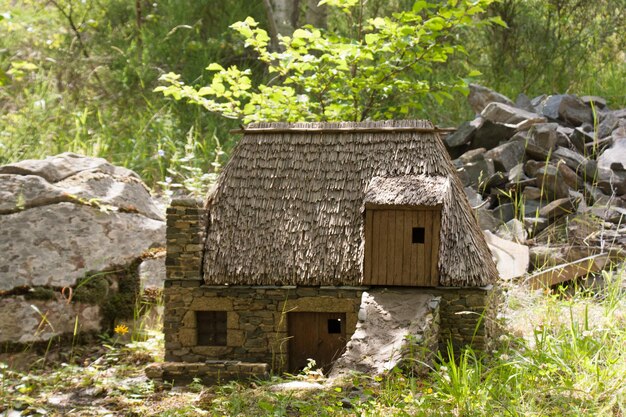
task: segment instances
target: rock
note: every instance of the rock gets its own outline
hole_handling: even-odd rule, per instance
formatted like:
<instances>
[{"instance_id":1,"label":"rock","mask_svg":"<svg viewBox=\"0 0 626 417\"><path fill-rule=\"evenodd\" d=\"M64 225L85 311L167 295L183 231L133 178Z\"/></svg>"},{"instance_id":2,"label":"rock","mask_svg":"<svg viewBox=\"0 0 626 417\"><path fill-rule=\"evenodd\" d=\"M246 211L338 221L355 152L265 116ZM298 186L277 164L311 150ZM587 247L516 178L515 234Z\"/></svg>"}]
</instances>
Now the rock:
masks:
<instances>
[{"instance_id":1,"label":"rock","mask_svg":"<svg viewBox=\"0 0 626 417\"><path fill-rule=\"evenodd\" d=\"M569 137L571 142L580 153L584 154L587 152L585 145L588 143L593 143L595 140L595 136L593 132L586 132L583 128L577 127Z\"/></svg>"},{"instance_id":2,"label":"rock","mask_svg":"<svg viewBox=\"0 0 626 417\"><path fill-rule=\"evenodd\" d=\"M324 385L318 382L298 381L290 381L288 382L280 383L273 385L269 385L269 390L273 392L305 392L311 392L322 391L326 389Z\"/></svg>"},{"instance_id":3,"label":"rock","mask_svg":"<svg viewBox=\"0 0 626 417\"><path fill-rule=\"evenodd\" d=\"M469 90L468 101L473 110L476 114L480 114L489 103L496 102L502 103L513 106L514 104L509 98L486 87L476 84L469 83Z\"/></svg>"},{"instance_id":4,"label":"rock","mask_svg":"<svg viewBox=\"0 0 626 417\"><path fill-rule=\"evenodd\" d=\"M567 214L571 214L575 212L575 208L574 205L569 197L565 198L561 198L553 201L540 209L539 214L542 218L543 217L550 219L554 219Z\"/></svg>"},{"instance_id":5,"label":"rock","mask_svg":"<svg viewBox=\"0 0 626 417\"><path fill-rule=\"evenodd\" d=\"M493 160L495 170L505 172L507 172L517 165L518 165L523 161L525 153L524 144L519 141L510 141L494 148L488 151L484 154L484 157Z\"/></svg>"},{"instance_id":6,"label":"rock","mask_svg":"<svg viewBox=\"0 0 626 417\"><path fill-rule=\"evenodd\" d=\"M534 113L535 111L534 107L529 97L522 93L520 93L517 97L515 103L515 107Z\"/></svg>"},{"instance_id":7,"label":"rock","mask_svg":"<svg viewBox=\"0 0 626 417\"><path fill-rule=\"evenodd\" d=\"M595 176L589 177L596 181L598 186L605 194L610 195L615 194L617 197L626 194L626 170L624 170L622 165L618 163L611 164L611 169L598 168Z\"/></svg>"},{"instance_id":8,"label":"rock","mask_svg":"<svg viewBox=\"0 0 626 417\"><path fill-rule=\"evenodd\" d=\"M352 380L354 371L372 376L387 374L401 364L405 356L410 354L419 361L429 363L435 356L427 350L436 348L437 333L435 333L434 347L426 339L433 327L433 315L438 314L439 298L431 294L427 294L417 289L372 288L362 295L360 308L365 311L361 316L366 319L357 321L356 330L348 342L345 351L336 361L329 375L329 381L342 380L347 377Z\"/></svg>"},{"instance_id":9,"label":"rock","mask_svg":"<svg viewBox=\"0 0 626 417\"><path fill-rule=\"evenodd\" d=\"M508 178L505 173L501 172L496 172L487 178L482 180L479 184L479 189L484 191L482 192L487 192L493 188L502 186L508 182Z\"/></svg>"},{"instance_id":10,"label":"rock","mask_svg":"<svg viewBox=\"0 0 626 417\"><path fill-rule=\"evenodd\" d=\"M501 238L521 244L525 244L528 234L523 223L516 219L513 219L498 228L496 235Z\"/></svg>"},{"instance_id":11,"label":"rock","mask_svg":"<svg viewBox=\"0 0 626 417\"><path fill-rule=\"evenodd\" d=\"M620 120L619 118L615 117L613 113L609 113L598 126L597 131L597 137L600 139L610 136L614 130L618 128Z\"/></svg>"},{"instance_id":12,"label":"rock","mask_svg":"<svg viewBox=\"0 0 626 417\"><path fill-rule=\"evenodd\" d=\"M572 133L573 133L573 129L559 125L558 124L556 133L557 139L557 143L556 141L557 146L566 148L570 148L571 146L571 142L569 138Z\"/></svg>"},{"instance_id":13,"label":"rock","mask_svg":"<svg viewBox=\"0 0 626 417\"><path fill-rule=\"evenodd\" d=\"M480 161L485 159L485 155L486 149L484 148L479 148L477 149L473 149L468 151L461 155L458 159L461 165L468 164L468 163Z\"/></svg>"},{"instance_id":14,"label":"rock","mask_svg":"<svg viewBox=\"0 0 626 417\"><path fill-rule=\"evenodd\" d=\"M163 288L166 277L165 258L165 252L163 252L156 257L143 259L138 269L141 286L141 288L151 288L156 289Z\"/></svg>"},{"instance_id":15,"label":"rock","mask_svg":"<svg viewBox=\"0 0 626 417\"><path fill-rule=\"evenodd\" d=\"M23 318L24 324L22 331L14 331L8 323L0 324L0 332L14 342L45 340L62 333L73 332L74 318L78 317L81 330L101 331L100 323L103 316L98 303L105 303L104 299L80 299L77 282L86 277L104 277L101 290L112 296L135 276L138 260L151 248L165 246L165 226L163 211L136 174L124 168L114 166L102 159L66 153L40 161L30 160L0 167L0 228L2 235L0 250L8 261L0 265L0 293L8 291L11 295L0 296L0 317ZM31 308L30 292L50 324L50 331L38 332L32 329L34 321L41 323L41 316ZM76 299L68 302L72 293ZM9 314L5 310L17 309Z\"/></svg>"},{"instance_id":16,"label":"rock","mask_svg":"<svg viewBox=\"0 0 626 417\"><path fill-rule=\"evenodd\" d=\"M536 124L530 129L529 134L529 140L534 144L546 151L550 151L554 149L556 145L557 141L557 133L558 123L539 123L541 124Z\"/></svg>"},{"instance_id":17,"label":"rock","mask_svg":"<svg viewBox=\"0 0 626 417\"><path fill-rule=\"evenodd\" d=\"M498 206L492 210L493 215L500 220L500 224L507 223L515 217L516 211L516 206L512 203L506 203Z\"/></svg>"},{"instance_id":18,"label":"rock","mask_svg":"<svg viewBox=\"0 0 626 417\"><path fill-rule=\"evenodd\" d=\"M626 209L619 207L609 205L601 204L595 204L591 207L588 207L584 212L590 213L599 218L605 221L613 223L617 225L625 224L624 223L626 220Z\"/></svg>"},{"instance_id":19,"label":"rock","mask_svg":"<svg viewBox=\"0 0 626 417\"><path fill-rule=\"evenodd\" d=\"M71 201L71 197L63 192L63 190L49 183L41 177L32 175L0 174L0 214L7 214L26 209L34 206L52 204L64 201Z\"/></svg>"},{"instance_id":20,"label":"rock","mask_svg":"<svg viewBox=\"0 0 626 417\"><path fill-rule=\"evenodd\" d=\"M480 229L484 231L485 230L494 231L503 223L493 215L491 211L484 207L482 207L475 211L475 213L479 223Z\"/></svg>"},{"instance_id":21,"label":"rock","mask_svg":"<svg viewBox=\"0 0 626 417\"><path fill-rule=\"evenodd\" d=\"M0 216L0 228L6 238L0 241L0 253L12 261L6 264L8 270L0 269L0 290L9 290L16 287L50 286L59 287L71 286L88 272L103 270L116 265L124 265L137 258L150 247L164 247L164 222L150 219L138 214L128 213L104 212L89 206L64 202L57 204L32 208L13 214Z\"/></svg>"},{"instance_id":22,"label":"rock","mask_svg":"<svg viewBox=\"0 0 626 417\"><path fill-rule=\"evenodd\" d=\"M598 167L605 169L611 169L611 165L615 163L622 164L622 166L626 168L626 136L615 141L612 146L604 150L597 160Z\"/></svg>"},{"instance_id":23,"label":"rock","mask_svg":"<svg viewBox=\"0 0 626 417\"><path fill-rule=\"evenodd\" d=\"M516 128L512 126L504 124L490 122L492 121L485 120L479 128L475 132L470 146L475 149L480 148L492 149L499 144L508 140L515 134Z\"/></svg>"},{"instance_id":24,"label":"rock","mask_svg":"<svg viewBox=\"0 0 626 417\"><path fill-rule=\"evenodd\" d=\"M49 157L43 160L25 160L17 163L5 165L0 167L0 174L35 175L41 177L50 183L54 183L76 174L82 171L100 172L105 174L123 177L132 177L139 179L138 175L132 171L125 168L112 165L102 158L85 157L74 153L67 152L55 156Z\"/></svg>"},{"instance_id":25,"label":"rock","mask_svg":"<svg viewBox=\"0 0 626 417\"><path fill-rule=\"evenodd\" d=\"M479 160L465 164L461 170L465 172L467 176L467 183L464 183L465 186L471 185L476 187L481 182L493 175L495 171L493 165L493 161L483 159Z\"/></svg>"},{"instance_id":26,"label":"rock","mask_svg":"<svg viewBox=\"0 0 626 417\"><path fill-rule=\"evenodd\" d=\"M490 122L510 125L514 126L518 129L523 130L533 124L545 122L545 118L535 113L529 112L504 103L492 102L485 107L481 113L481 117Z\"/></svg>"},{"instance_id":27,"label":"rock","mask_svg":"<svg viewBox=\"0 0 626 417\"><path fill-rule=\"evenodd\" d=\"M536 187L528 186L524 188L523 192L523 196L528 200L539 200L541 197L541 190Z\"/></svg>"},{"instance_id":28,"label":"rock","mask_svg":"<svg viewBox=\"0 0 626 417\"><path fill-rule=\"evenodd\" d=\"M560 250L550 246L544 245L532 246L529 251L531 270L543 269L563 264L568 262L564 253Z\"/></svg>"},{"instance_id":29,"label":"rock","mask_svg":"<svg viewBox=\"0 0 626 417\"><path fill-rule=\"evenodd\" d=\"M546 228L549 224L549 219L536 216L532 217L524 217L523 219L524 227L529 231L529 235L534 236Z\"/></svg>"},{"instance_id":30,"label":"rock","mask_svg":"<svg viewBox=\"0 0 626 417\"><path fill-rule=\"evenodd\" d=\"M474 188L470 187L465 187L464 190L469 202L471 207L478 207L482 205L483 203L483 199L481 195L474 190Z\"/></svg>"},{"instance_id":31,"label":"rock","mask_svg":"<svg viewBox=\"0 0 626 417\"><path fill-rule=\"evenodd\" d=\"M589 183L584 183L584 190L588 200L589 200L593 203L601 201L608 202L609 197L604 194L598 187Z\"/></svg>"},{"instance_id":32,"label":"rock","mask_svg":"<svg viewBox=\"0 0 626 417\"><path fill-rule=\"evenodd\" d=\"M485 239L491 251L499 273L501 278L507 280L523 276L527 272L529 263L529 247L500 238L488 231L484 231Z\"/></svg>"},{"instance_id":33,"label":"rock","mask_svg":"<svg viewBox=\"0 0 626 417\"><path fill-rule=\"evenodd\" d=\"M543 190L545 196L550 200L561 199L569 196L569 190L562 177L559 173L558 168L553 165L545 165L537 170L535 177L537 187Z\"/></svg>"},{"instance_id":34,"label":"rock","mask_svg":"<svg viewBox=\"0 0 626 417\"><path fill-rule=\"evenodd\" d=\"M540 162L533 160L528 160L524 165L524 170L526 174L529 178L535 178L537 175L537 171L542 168L549 164L546 162Z\"/></svg>"},{"instance_id":35,"label":"rock","mask_svg":"<svg viewBox=\"0 0 626 417\"><path fill-rule=\"evenodd\" d=\"M528 179L524 172L524 165L523 163L519 163L508 170L508 178L510 182L516 183Z\"/></svg>"},{"instance_id":36,"label":"rock","mask_svg":"<svg viewBox=\"0 0 626 417\"><path fill-rule=\"evenodd\" d=\"M534 97L531 101L531 105L532 105L534 110L533 111L539 114L542 114L542 110L548 97L546 94L542 94L542 95Z\"/></svg>"},{"instance_id":37,"label":"rock","mask_svg":"<svg viewBox=\"0 0 626 417\"><path fill-rule=\"evenodd\" d=\"M593 105L595 108L600 109L606 108L607 103L605 99L601 97L597 96L587 95L588 96L583 96L580 98L582 102L589 106Z\"/></svg>"},{"instance_id":38,"label":"rock","mask_svg":"<svg viewBox=\"0 0 626 417\"><path fill-rule=\"evenodd\" d=\"M571 169L576 172L580 172L587 163L588 162L587 158L576 152L566 148L558 147L552 154L552 161L558 164L561 160Z\"/></svg>"},{"instance_id":39,"label":"rock","mask_svg":"<svg viewBox=\"0 0 626 417\"><path fill-rule=\"evenodd\" d=\"M547 203L545 199L540 199L538 200L528 200L524 201L523 211L522 216L525 217L534 217L539 216L539 211L542 207L546 205Z\"/></svg>"},{"instance_id":40,"label":"rock","mask_svg":"<svg viewBox=\"0 0 626 417\"><path fill-rule=\"evenodd\" d=\"M593 119L591 109L575 95L553 95L546 100L541 111L544 116L551 120L563 122L572 126L579 126L585 123L593 123Z\"/></svg>"},{"instance_id":41,"label":"rock","mask_svg":"<svg viewBox=\"0 0 626 417\"><path fill-rule=\"evenodd\" d=\"M561 164L556 164L559 172L559 176L564 179L563 180L567 186L575 190L582 188L583 182L581 178L570 168L564 163L559 163Z\"/></svg>"},{"instance_id":42,"label":"rock","mask_svg":"<svg viewBox=\"0 0 626 417\"><path fill-rule=\"evenodd\" d=\"M449 148L453 148L461 146L467 144L471 142L474 136L476 129L482 124L482 120L479 118L473 121L469 122L464 122L456 131L449 135L445 139L445 143Z\"/></svg>"},{"instance_id":43,"label":"rock","mask_svg":"<svg viewBox=\"0 0 626 417\"><path fill-rule=\"evenodd\" d=\"M56 292L51 300L26 299L24 296L0 297L0 343L27 343L45 340L64 334L73 334L76 317L80 332L93 331L100 331L100 306L77 302L67 303L60 293ZM45 321L42 319L45 314Z\"/></svg>"}]
</instances>

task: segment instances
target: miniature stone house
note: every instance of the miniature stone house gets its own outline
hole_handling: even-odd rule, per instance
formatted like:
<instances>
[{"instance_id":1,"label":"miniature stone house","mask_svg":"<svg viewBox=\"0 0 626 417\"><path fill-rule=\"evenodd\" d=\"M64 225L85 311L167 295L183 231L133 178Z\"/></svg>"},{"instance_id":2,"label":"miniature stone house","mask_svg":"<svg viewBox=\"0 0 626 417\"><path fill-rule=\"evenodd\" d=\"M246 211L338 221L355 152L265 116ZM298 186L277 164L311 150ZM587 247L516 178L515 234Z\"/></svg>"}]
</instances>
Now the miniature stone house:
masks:
<instances>
[{"instance_id":1,"label":"miniature stone house","mask_svg":"<svg viewBox=\"0 0 626 417\"><path fill-rule=\"evenodd\" d=\"M363 293L383 287L437 295L438 339L442 347L451 340L455 346L471 343L483 349L489 337L497 270L439 134L428 121L393 121L360 123L274 123L249 126L204 204L189 200L174 200L168 211L165 304L165 360L174 366L159 368L171 379L190 372L222 378L262 374L269 371L296 371L305 366L310 357L327 370L340 355L357 328Z\"/></svg>"}]
</instances>

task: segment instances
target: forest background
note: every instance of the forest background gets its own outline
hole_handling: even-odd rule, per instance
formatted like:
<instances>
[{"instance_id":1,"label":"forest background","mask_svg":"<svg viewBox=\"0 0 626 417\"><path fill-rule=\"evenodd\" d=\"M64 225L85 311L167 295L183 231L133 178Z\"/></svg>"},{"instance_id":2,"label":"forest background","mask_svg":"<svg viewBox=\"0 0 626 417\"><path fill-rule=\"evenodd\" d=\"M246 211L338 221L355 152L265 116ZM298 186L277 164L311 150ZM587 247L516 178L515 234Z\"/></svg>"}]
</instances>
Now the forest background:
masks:
<instances>
[{"instance_id":1,"label":"forest background","mask_svg":"<svg viewBox=\"0 0 626 417\"><path fill-rule=\"evenodd\" d=\"M209 63L250 68L253 82L267 82L273 77L253 49L244 47L243 38L229 26L250 16L271 34L288 32L307 23L349 37L349 28L340 9L317 5L317 0L229 0L135 0L0 0L0 165L28 158L39 158L67 151L102 157L136 171L153 189L170 193L178 190L199 195L215 178L238 137L227 132L240 124L240 120L228 119L153 91L163 83L159 78L173 71L189 86L209 86L214 72L206 70ZM603 96L612 108L626 107L626 36L626 0L600 0L592 2L573 0L502 0L487 7L486 18L499 16L506 25L495 24L452 31L452 36L468 53L455 52L425 75L430 83L456 76L462 82L478 82L513 98L522 93L532 97L540 94L569 93ZM443 127L454 126L473 115L459 88L446 101L428 94L418 97L411 107L391 116L399 118L426 118ZM418 2L411 0L354 0L362 21L412 10Z\"/></svg>"}]
</instances>

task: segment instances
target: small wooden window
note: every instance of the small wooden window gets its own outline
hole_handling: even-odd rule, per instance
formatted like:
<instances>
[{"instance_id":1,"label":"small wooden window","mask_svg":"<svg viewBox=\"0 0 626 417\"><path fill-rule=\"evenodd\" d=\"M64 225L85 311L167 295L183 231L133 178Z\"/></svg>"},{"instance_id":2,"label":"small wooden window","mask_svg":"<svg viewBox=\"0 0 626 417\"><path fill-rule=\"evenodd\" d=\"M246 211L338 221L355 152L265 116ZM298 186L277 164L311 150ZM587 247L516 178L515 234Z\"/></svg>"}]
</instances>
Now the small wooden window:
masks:
<instances>
[{"instance_id":1,"label":"small wooden window","mask_svg":"<svg viewBox=\"0 0 626 417\"><path fill-rule=\"evenodd\" d=\"M226 346L227 342L227 313L224 311L196 311L197 341L197 345L204 346Z\"/></svg>"},{"instance_id":2,"label":"small wooden window","mask_svg":"<svg viewBox=\"0 0 626 417\"><path fill-rule=\"evenodd\" d=\"M425 243L425 228L423 227L413 227L412 230L412 243L416 244L417 243L421 243L421 244Z\"/></svg>"},{"instance_id":3,"label":"small wooden window","mask_svg":"<svg viewBox=\"0 0 626 417\"><path fill-rule=\"evenodd\" d=\"M342 333L341 326L341 319L339 318L332 318L327 320L327 329L329 334L338 334Z\"/></svg>"}]
</instances>

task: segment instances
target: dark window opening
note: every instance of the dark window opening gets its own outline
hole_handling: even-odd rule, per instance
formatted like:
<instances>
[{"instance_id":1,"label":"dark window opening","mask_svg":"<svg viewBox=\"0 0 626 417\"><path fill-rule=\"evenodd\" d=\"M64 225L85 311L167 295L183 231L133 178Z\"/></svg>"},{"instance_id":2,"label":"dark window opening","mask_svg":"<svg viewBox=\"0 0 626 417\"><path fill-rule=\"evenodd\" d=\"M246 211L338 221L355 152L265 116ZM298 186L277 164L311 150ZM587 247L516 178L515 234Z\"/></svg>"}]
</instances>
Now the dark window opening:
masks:
<instances>
[{"instance_id":1,"label":"dark window opening","mask_svg":"<svg viewBox=\"0 0 626 417\"><path fill-rule=\"evenodd\" d=\"M424 243L425 241L425 228L421 227L414 227L412 230L412 243Z\"/></svg>"},{"instance_id":2,"label":"dark window opening","mask_svg":"<svg viewBox=\"0 0 626 417\"><path fill-rule=\"evenodd\" d=\"M341 319L328 319L327 323L328 331L329 334L340 334L341 332Z\"/></svg>"},{"instance_id":3,"label":"dark window opening","mask_svg":"<svg viewBox=\"0 0 626 417\"><path fill-rule=\"evenodd\" d=\"M227 313L224 311L196 311L197 341L197 345L204 346L226 346L227 342Z\"/></svg>"}]
</instances>

